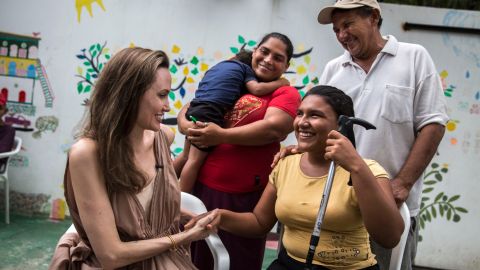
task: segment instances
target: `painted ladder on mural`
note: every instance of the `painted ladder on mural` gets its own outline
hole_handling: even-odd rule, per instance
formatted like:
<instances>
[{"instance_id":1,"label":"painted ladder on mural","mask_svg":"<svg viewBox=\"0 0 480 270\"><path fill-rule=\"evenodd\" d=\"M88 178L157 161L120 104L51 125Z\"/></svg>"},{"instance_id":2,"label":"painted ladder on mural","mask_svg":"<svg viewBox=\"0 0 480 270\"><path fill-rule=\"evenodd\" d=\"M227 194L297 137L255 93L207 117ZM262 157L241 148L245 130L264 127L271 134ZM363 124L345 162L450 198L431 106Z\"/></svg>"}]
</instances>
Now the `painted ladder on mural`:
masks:
<instances>
[{"instance_id":1,"label":"painted ladder on mural","mask_svg":"<svg viewBox=\"0 0 480 270\"><path fill-rule=\"evenodd\" d=\"M40 59L37 59L37 63L36 67L37 77L40 81L40 82L45 99L45 106L51 108L53 105L53 101L54 97L53 92L44 67L41 63Z\"/></svg>"}]
</instances>

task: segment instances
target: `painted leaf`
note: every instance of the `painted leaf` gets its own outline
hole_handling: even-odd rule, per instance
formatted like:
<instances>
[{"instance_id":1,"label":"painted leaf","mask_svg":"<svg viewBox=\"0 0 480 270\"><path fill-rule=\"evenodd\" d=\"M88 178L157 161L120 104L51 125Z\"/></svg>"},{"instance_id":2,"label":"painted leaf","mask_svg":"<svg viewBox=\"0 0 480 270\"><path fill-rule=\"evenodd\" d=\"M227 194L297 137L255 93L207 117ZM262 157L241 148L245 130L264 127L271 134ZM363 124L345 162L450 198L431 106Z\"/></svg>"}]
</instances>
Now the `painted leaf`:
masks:
<instances>
[{"instance_id":1,"label":"painted leaf","mask_svg":"<svg viewBox=\"0 0 480 270\"><path fill-rule=\"evenodd\" d=\"M103 69L104 65L105 64L101 63L99 65L99 70L101 71Z\"/></svg>"},{"instance_id":2,"label":"painted leaf","mask_svg":"<svg viewBox=\"0 0 480 270\"><path fill-rule=\"evenodd\" d=\"M422 197L421 200L423 202L427 201L430 199L427 197Z\"/></svg>"},{"instance_id":3,"label":"painted leaf","mask_svg":"<svg viewBox=\"0 0 480 270\"><path fill-rule=\"evenodd\" d=\"M251 47L256 45L257 43L257 42L253 40L249 40L251 41L248 41L247 45L248 43L248 47L249 45Z\"/></svg>"},{"instance_id":4,"label":"painted leaf","mask_svg":"<svg viewBox=\"0 0 480 270\"><path fill-rule=\"evenodd\" d=\"M426 213L426 217L429 222L431 222L431 215L429 211L427 209Z\"/></svg>"},{"instance_id":5,"label":"painted leaf","mask_svg":"<svg viewBox=\"0 0 480 270\"><path fill-rule=\"evenodd\" d=\"M176 148L172 151L176 154L180 154L183 150L184 149L178 147Z\"/></svg>"},{"instance_id":6,"label":"painted leaf","mask_svg":"<svg viewBox=\"0 0 480 270\"><path fill-rule=\"evenodd\" d=\"M92 68L88 68L87 71L90 72L94 72L96 71Z\"/></svg>"},{"instance_id":7,"label":"painted leaf","mask_svg":"<svg viewBox=\"0 0 480 270\"><path fill-rule=\"evenodd\" d=\"M96 45L96 48L99 52L101 50L101 46L98 42Z\"/></svg>"},{"instance_id":8,"label":"painted leaf","mask_svg":"<svg viewBox=\"0 0 480 270\"><path fill-rule=\"evenodd\" d=\"M438 183L434 180L428 180L430 181L425 181L424 184L427 185L432 185L436 183Z\"/></svg>"},{"instance_id":9,"label":"painted leaf","mask_svg":"<svg viewBox=\"0 0 480 270\"><path fill-rule=\"evenodd\" d=\"M204 63L202 63L200 67L201 72L202 71L204 71L208 70L209 66L208 64Z\"/></svg>"},{"instance_id":10,"label":"painted leaf","mask_svg":"<svg viewBox=\"0 0 480 270\"><path fill-rule=\"evenodd\" d=\"M443 173L447 173L448 172L448 168L442 168L441 171Z\"/></svg>"},{"instance_id":11,"label":"painted leaf","mask_svg":"<svg viewBox=\"0 0 480 270\"><path fill-rule=\"evenodd\" d=\"M310 64L311 60L311 59L310 55L305 55L304 57L305 63Z\"/></svg>"},{"instance_id":12,"label":"painted leaf","mask_svg":"<svg viewBox=\"0 0 480 270\"><path fill-rule=\"evenodd\" d=\"M312 81L312 83L316 85L317 84L319 83L318 77L315 77Z\"/></svg>"},{"instance_id":13,"label":"painted leaf","mask_svg":"<svg viewBox=\"0 0 480 270\"><path fill-rule=\"evenodd\" d=\"M111 55L110 57L110 54L106 54L105 57L107 60L110 59Z\"/></svg>"},{"instance_id":14,"label":"painted leaf","mask_svg":"<svg viewBox=\"0 0 480 270\"><path fill-rule=\"evenodd\" d=\"M242 44L246 43L245 42L244 36L243 38L240 34L238 37L238 43Z\"/></svg>"},{"instance_id":15,"label":"painted leaf","mask_svg":"<svg viewBox=\"0 0 480 270\"><path fill-rule=\"evenodd\" d=\"M439 201L444 194L442 191L441 193L440 193L435 197L434 202L435 202Z\"/></svg>"},{"instance_id":16,"label":"painted leaf","mask_svg":"<svg viewBox=\"0 0 480 270\"><path fill-rule=\"evenodd\" d=\"M91 66L91 63L87 61L86 61L82 63L86 66Z\"/></svg>"},{"instance_id":17,"label":"painted leaf","mask_svg":"<svg viewBox=\"0 0 480 270\"><path fill-rule=\"evenodd\" d=\"M432 206L431 209L431 213L433 218L436 218L437 215L435 207Z\"/></svg>"},{"instance_id":18,"label":"painted leaf","mask_svg":"<svg viewBox=\"0 0 480 270\"><path fill-rule=\"evenodd\" d=\"M430 188L425 188L423 191L423 193L427 193L431 192L434 188L432 187L428 187Z\"/></svg>"},{"instance_id":19,"label":"painted leaf","mask_svg":"<svg viewBox=\"0 0 480 270\"><path fill-rule=\"evenodd\" d=\"M194 75L197 75L199 72L197 68L195 68L190 72Z\"/></svg>"},{"instance_id":20,"label":"painted leaf","mask_svg":"<svg viewBox=\"0 0 480 270\"><path fill-rule=\"evenodd\" d=\"M187 67L186 66L183 70L183 73L186 77L189 73L189 68Z\"/></svg>"},{"instance_id":21,"label":"painted leaf","mask_svg":"<svg viewBox=\"0 0 480 270\"><path fill-rule=\"evenodd\" d=\"M444 214L444 208L441 206L439 206L439 210L440 216L442 216L443 218Z\"/></svg>"},{"instance_id":22,"label":"painted leaf","mask_svg":"<svg viewBox=\"0 0 480 270\"><path fill-rule=\"evenodd\" d=\"M448 221L449 220L450 220L452 216L452 211L450 207L447 211L446 216Z\"/></svg>"},{"instance_id":23,"label":"painted leaf","mask_svg":"<svg viewBox=\"0 0 480 270\"><path fill-rule=\"evenodd\" d=\"M178 110L180 110L181 109L183 105L181 101L179 100L178 100L174 103L174 107Z\"/></svg>"},{"instance_id":24,"label":"painted leaf","mask_svg":"<svg viewBox=\"0 0 480 270\"><path fill-rule=\"evenodd\" d=\"M442 181L443 180L443 176L439 173L437 173L436 172L435 177L438 181Z\"/></svg>"},{"instance_id":25,"label":"painted leaf","mask_svg":"<svg viewBox=\"0 0 480 270\"><path fill-rule=\"evenodd\" d=\"M174 74L178 71L177 67L174 65L172 65L170 69L170 72Z\"/></svg>"},{"instance_id":26,"label":"painted leaf","mask_svg":"<svg viewBox=\"0 0 480 270\"><path fill-rule=\"evenodd\" d=\"M85 59L87 58L83 55L80 54L76 55L77 58L83 60L81 59Z\"/></svg>"},{"instance_id":27,"label":"painted leaf","mask_svg":"<svg viewBox=\"0 0 480 270\"><path fill-rule=\"evenodd\" d=\"M98 76L96 73L94 73L91 75L93 79L94 77L95 79L99 77Z\"/></svg>"},{"instance_id":28,"label":"painted leaf","mask_svg":"<svg viewBox=\"0 0 480 270\"><path fill-rule=\"evenodd\" d=\"M170 92L169 93L169 97L173 102L175 99L175 95L173 91L172 91Z\"/></svg>"},{"instance_id":29,"label":"painted leaf","mask_svg":"<svg viewBox=\"0 0 480 270\"><path fill-rule=\"evenodd\" d=\"M423 230L425 226L423 219L420 218L419 221L420 219L420 225Z\"/></svg>"},{"instance_id":30,"label":"painted leaf","mask_svg":"<svg viewBox=\"0 0 480 270\"><path fill-rule=\"evenodd\" d=\"M456 214L454 214L453 219L454 222L459 222L461 219L460 215Z\"/></svg>"},{"instance_id":31,"label":"painted leaf","mask_svg":"<svg viewBox=\"0 0 480 270\"><path fill-rule=\"evenodd\" d=\"M230 47L230 51L235 54L237 54L239 51L239 49L235 47Z\"/></svg>"},{"instance_id":32,"label":"painted leaf","mask_svg":"<svg viewBox=\"0 0 480 270\"><path fill-rule=\"evenodd\" d=\"M448 201L450 203L459 199L460 197L460 195L455 195L451 197Z\"/></svg>"},{"instance_id":33,"label":"painted leaf","mask_svg":"<svg viewBox=\"0 0 480 270\"><path fill-rule=\"evenodd\" d=\"M194 65L197 65L199 62L198 58L195 56L193 56L190 62L191 63Z\"/></svg>"},{"instance_id":34,"label":"painted leaf","mask_svg":"<svg viewBox=\"0 0 480 270\"><path fill-rule=\"evenodd\" d=\"M87 85L84 90L84 93L86 93L90 92L91 88L91 85Z\"/></svg>"},{"instance_id":35,"label":"painted leaf","mask_svg":"<svg viewBox=\"0 0 480 270\"><path fill-rule=\"evenodd\" d=\"M86 76L86 80L90 81L91 79L90 73L87 73Z\"/></svg>"},{"instance_id":36,"label":"painted leaf","mask_svg":"<svg viewBox=\"0 0 480 270\"><path fill-rule=\"evenodd\" d=\"M305 85L309 83L309 79L310 80L308 75L303 78L302 83Z\"/></svg>"},{"instance_id":37,"label":"painted leaf","mask_svg":"<svg viewBox=\"0 0 480 270\"><path fill-rule=\"evenodd\" d=\"M78 94L82 93L83 89L83 84L82 83L78 83L77 86L77 90Z\"/></svg>"},{"instance_id":38,"label":"painted leaf","mask_svg":"<svg viewBox=\"0 0 480 270\"><path fill-rule=\"evenodd\" d=\"M436 163L432 163L431 166L432 168L436 168L440 166Z\"/></svg>"},{"instance_id":39,"label":"painted leaf","mask_svg":"<svg viewBox=\"0 0 480 270\"><path fill-rule=\"evenodd\" d=\"M466 209L462 207L455 207L455 210L459 212L466 213L468 213L467 209Z\"/></svg>"},{"instance_id":40,"label":"painted leaf","mask_svg":"<svg viewBox=\"0 0 480 270\"><path fill-rule=\"evenodd\" d=\"M182 87L179 91L180 94L182 98L184 98L186 93L186 92L185 88Z\"/></svg>"},{"instance_id":41,"label":"painted leaf","mask_svg":"<svg viewBox=\"0 0 480 270\"><path fill-rule=\"evenodd\" d=\"M90 46L89 51L91 52L95 49L96 45L94 44Z\"/></svg>"},{"instance_id":42,"label":"painted leaf","mask_svg":"<svg viewBox=\"0 0 480 270\"><path fill-rule=\"evenodd\" d=\"M423 209L425 205L425 203L423 202L421 202L420 209Z\"/></svg>"},{"instance_id":43,"label":"painted leaf","mask_svg":"<svg viewBox=\"0 0 480 270\"><path fill-rule=\"evenodd\" d=\"M95 57L97 55L98 51L96 50L95 49L92 53L92 57Z\"/></svg>"}]
</instances>

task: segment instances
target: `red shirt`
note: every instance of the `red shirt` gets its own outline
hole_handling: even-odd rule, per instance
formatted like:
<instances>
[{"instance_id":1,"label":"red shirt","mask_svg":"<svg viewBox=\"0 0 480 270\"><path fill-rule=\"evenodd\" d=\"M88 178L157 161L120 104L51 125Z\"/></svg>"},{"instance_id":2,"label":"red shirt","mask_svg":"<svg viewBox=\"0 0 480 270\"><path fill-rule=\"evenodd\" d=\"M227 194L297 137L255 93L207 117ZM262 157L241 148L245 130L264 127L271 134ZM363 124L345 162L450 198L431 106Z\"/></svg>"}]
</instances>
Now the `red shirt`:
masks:
<instances>
[{"instance_id":1,"label":"red shirt","mask_svg":"<svg viewBox=\"0 0 480 270\"><path fill-rule=\"evenodd\" d=\"M239 193L250 192L263 189L268 181L268 177L271 171L270 165L274 156L278 151L280 147L280 142L269 143L271 144L252 146L225 144L221 144L215 147L213 151L209 153L199 173L198 181L211 188L219 191L233 193ZM276 107L286 112L294 118L300 102L300 96L297 90L293 87L281 87L269 95L259 97L249 94L244 95L238 100L230 113L226 115L226 126L231 127L242 126L263 119L268 107Z\"/></svg>"}]
</instances>

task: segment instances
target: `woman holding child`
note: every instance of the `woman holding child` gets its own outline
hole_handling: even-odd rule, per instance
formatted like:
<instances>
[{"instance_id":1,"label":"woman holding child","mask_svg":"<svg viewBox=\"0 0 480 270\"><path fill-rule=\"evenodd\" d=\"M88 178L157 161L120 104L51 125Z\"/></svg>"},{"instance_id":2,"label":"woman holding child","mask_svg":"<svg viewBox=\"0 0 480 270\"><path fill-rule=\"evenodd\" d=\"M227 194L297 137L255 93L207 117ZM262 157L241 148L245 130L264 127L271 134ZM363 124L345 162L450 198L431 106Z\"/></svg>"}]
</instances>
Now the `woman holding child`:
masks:
<instances>
[{"instance_id":1,"label":"woman holding child","mask_svg":"<svg viewBox=\"0 0 480 270\"><path fill-rule=\"evenodd\" d=\"M186 108L178 116L180 130L187 134L188 140L199 147L217 145L208 155L200 171L192 193L203 201L208 209L223 208L238 212L251 212L257 203L268 181L268 176L271 171L270 165L275 154L280 149L280 143L292 130L292 125L300 100L300 96L295 88L288 86L283 86L271 93L263 96L245 95L240 98L226 117L226 129L210 122L205 128L200 123L196 130L193 124L186 120L184 115ZM252 59L252 68L259 82L271 82L277 80L287 69L293 53L293 46L288 37L279 33L270 33L262 38L253 52ZM261 269L265 244L265 237L255 239L247 237L238 236L225 231L218 231L220 236L229 253L231 261L231 269ZM205 243L197 242L192 250L192 254L195 265L201 269L213 269L213 260Z\"/></svg>"}]
</instances>

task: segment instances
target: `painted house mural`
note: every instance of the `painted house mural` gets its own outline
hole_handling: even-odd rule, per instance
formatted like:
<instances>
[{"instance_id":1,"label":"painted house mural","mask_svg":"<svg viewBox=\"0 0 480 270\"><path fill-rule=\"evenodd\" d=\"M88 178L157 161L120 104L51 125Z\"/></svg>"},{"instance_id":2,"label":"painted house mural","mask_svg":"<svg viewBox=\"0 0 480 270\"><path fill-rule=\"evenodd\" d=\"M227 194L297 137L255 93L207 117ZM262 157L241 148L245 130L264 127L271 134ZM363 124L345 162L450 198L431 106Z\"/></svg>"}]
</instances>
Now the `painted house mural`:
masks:
<instances>
[{"instance_id":1,"label":"painted house mural","mask_svg":"<svg viewBox=\"0 0 480 270\"><path fill-rule=\"evenodd\" d=\"M36 82L39 81L45 100L45 107L52 107L54 97L44 68L38 56L39 42L41 38L34 36L27 36L4 32L0 32L0 75L2 79L0 83L1 94L5 96L7 100L8 114L4 119L6 123L11 124L21 131L32 131L31 122L28 117L35 116L36 110L33 100Z\"/></svg>"}]
</instances>

